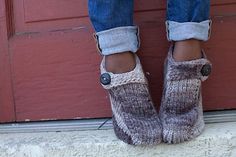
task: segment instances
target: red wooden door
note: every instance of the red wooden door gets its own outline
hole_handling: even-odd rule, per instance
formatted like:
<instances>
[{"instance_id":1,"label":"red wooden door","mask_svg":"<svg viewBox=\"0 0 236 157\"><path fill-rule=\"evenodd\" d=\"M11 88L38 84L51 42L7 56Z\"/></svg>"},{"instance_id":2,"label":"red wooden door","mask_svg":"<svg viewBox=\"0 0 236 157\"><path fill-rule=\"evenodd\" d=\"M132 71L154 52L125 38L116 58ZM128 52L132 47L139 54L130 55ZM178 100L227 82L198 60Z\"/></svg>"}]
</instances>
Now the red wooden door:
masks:
<instances>
[{"instance_id":1,"label":"red wooden door","mask_svg":"<svg viewBox=\"0 0 236 157\"><path fill-rule=\"evenodd\" d=\"M99 65L101 57L96 51L95 44L92 36L93 30L88 18L87 11L87 0L0 0L0 45L1 49L0 54L0 122L13 121L25 121L86 118L105 117L111 116L109 101L105 91L101 87L99 83ZM234 29L236 26L236 0L212 0L212 10L211 12L214 25L212 32L212 37L205 47L209 57L212 61L214 65L213 73L208 81L204 85L204 106L205 110L227 109L236 108L236 97L235 93L236 85L236 65L234 62L236 55L235 50L236 32ZM162 73L163 63L168 47L168 42L166 41L164 21L165 19L165 1L161 0L151 0L145 1L139 0L135 0L135 21L140 27L141 32L142 46L139 54L145 70L151 86L151 92L155 102L158 107L160 101L162 84Z\"/></svg>"}]
</instances>

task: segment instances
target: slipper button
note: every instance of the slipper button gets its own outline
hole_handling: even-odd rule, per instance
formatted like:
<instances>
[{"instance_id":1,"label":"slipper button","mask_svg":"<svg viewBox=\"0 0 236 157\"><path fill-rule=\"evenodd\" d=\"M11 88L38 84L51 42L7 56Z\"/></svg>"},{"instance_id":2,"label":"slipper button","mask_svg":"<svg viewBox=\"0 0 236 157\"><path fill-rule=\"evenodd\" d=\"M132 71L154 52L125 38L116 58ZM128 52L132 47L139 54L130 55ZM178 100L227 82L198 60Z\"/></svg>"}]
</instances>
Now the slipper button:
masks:
<instances>
[{"instance_id":1,"label":"slipper button","mask_svg":"<svg viewBox=\"0 0 236 157\"><path fill-rule=\"evenodd\" d=\"M107 85L110 84L111 80L111 76L107 73L103 73L100 77L100 81L103 85Z\"/></svg>"},{"instance_id":2,"label":"slipper button","mask_svg":"<svg viewBox=\"0 0 236 157\"><path fill-rule=\"evenodd\" d=\"M211 65L210 64L207 64L203 65L203 66L201 70L201 74L204 76L209 76L211 72Z\"/></svg>"}]
</instances>

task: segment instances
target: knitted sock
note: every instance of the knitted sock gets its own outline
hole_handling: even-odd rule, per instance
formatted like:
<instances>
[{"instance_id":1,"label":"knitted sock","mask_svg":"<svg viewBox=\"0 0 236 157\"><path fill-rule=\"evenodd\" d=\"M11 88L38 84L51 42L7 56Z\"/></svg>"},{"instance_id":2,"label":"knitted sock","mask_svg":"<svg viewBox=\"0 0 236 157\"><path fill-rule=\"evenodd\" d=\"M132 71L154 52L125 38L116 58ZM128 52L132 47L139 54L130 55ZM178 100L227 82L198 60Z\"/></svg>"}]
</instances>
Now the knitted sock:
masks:
<instances>
[{"instance_id":1,"label":"knitted sock","mask_svg":"<svg viewBox=\"0 0 236 157\"><path fill-rule=\"evenodd\" d=\"M173 47L171 47L168 54L165 65L165 74L164 87L160 112L160 115L163 128L163 141L167 143L178 143L192 139L198 136L203 131L204 127L202 104L201 87L201 82L207 79L211 71L211 64L206 58L205 53L203 58L190 61L179 62L175 62L172 55L173 51Z\"/></svg>"},{"instance_id":2,"label":"knitted sock","mask_svg":"<svg viewBox=\"0 0 236 157\"><path fill-rule=\"evenodd\" d=\"M148 84L143 72L140 61L135 54L136 62L136 67L132 71L124 73L118 74L111 73L106 71L104 66L105 64L105 59L103 58L101 65L101 82L103 87L108 91L110 99L113 116L113 124L115 133L118 138L129 144L138 145L152 145L157 144L161 142L161 131L162 133L161 124L159 118L152 101L150 95L148 88Z\"/></svg>"}]
</instances>

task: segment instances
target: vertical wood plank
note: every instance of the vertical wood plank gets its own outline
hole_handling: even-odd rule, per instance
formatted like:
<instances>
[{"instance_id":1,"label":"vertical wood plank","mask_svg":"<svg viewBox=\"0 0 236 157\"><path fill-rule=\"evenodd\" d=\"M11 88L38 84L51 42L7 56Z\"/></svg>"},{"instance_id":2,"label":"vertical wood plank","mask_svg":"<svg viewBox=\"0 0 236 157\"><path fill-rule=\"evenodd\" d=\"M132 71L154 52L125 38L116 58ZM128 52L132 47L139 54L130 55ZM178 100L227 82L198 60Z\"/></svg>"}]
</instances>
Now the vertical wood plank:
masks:
<instances>
[{"instance_id":1,"label":"vertical wood plank","mask_svg":"<svg viewBox=\"0 0 236 157\"><path fill-rule=\"evenodd\" d=\"M8 50L8 38L7 27L6 20L7 22L5 3L7 1L3 0L0 0L0 122L6 122L15 121L15 117L14 104L12 87L11 78L10 66Z\"/></svg>"}]
</instances>

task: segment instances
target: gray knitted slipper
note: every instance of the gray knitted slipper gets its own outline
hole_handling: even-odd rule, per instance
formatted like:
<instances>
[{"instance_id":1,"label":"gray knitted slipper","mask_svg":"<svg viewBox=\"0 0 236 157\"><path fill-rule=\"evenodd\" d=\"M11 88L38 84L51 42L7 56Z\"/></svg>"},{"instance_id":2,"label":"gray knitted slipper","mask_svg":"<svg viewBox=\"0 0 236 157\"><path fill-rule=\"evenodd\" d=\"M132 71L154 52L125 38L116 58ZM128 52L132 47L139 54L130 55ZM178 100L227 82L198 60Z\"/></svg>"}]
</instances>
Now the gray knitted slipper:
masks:
<instances>
[{"instance_id":1,"label":"gray knitted slipper","mask_svg":"<svg viewBox=\"0 0 236 157\"><path fill-rule=\"evenodd\" d=\"M101 70L101 75L100 80L103 87L108 91L110 99L113 116L113 122L114 130L118 138L129 144L138 145L152 145L157 144L161 142L161 132L162 134L161 124L156 110L151 99L150 94L148 88L148 84L143 72L139 58L135 54L136 62L136 67L132 71L120 74L116 74L109 72L105 71L105 58L103 58L100 68Z\"/></svg>"},{"instance_id":2,"label":"gray knitted slipper","mask_svg":"<svg viewBox=\"0 0 236 157\"><path fill-rule=\"evenodd\" d=\"M123 131L118 125L115 119L114 115L113 114L112 119L114 131L116 136L124 142L128 144L134 145L133 140L132 142L131 136L130 136Z\"/></svg>"},{"instance_id":3,"label":"gray knitted slipper","mask_svg":"<svg viewBox=\"0 0 236 157\"><path fill-rule=\"evenodd\" d=\"M163 141L167 143L178 143L190 140L200 135L204 128L204 123L202 106L201 83L207 79L211 71L211 63L206 58L206 56L203 52L203 58L190 61L179 62L175 62L172 55L173 51L173 47L171 47L168 54L165 65L165 74L164 87L161 106L160 111L160 116L163 128Z\"/></svg>"}]
</instances>

